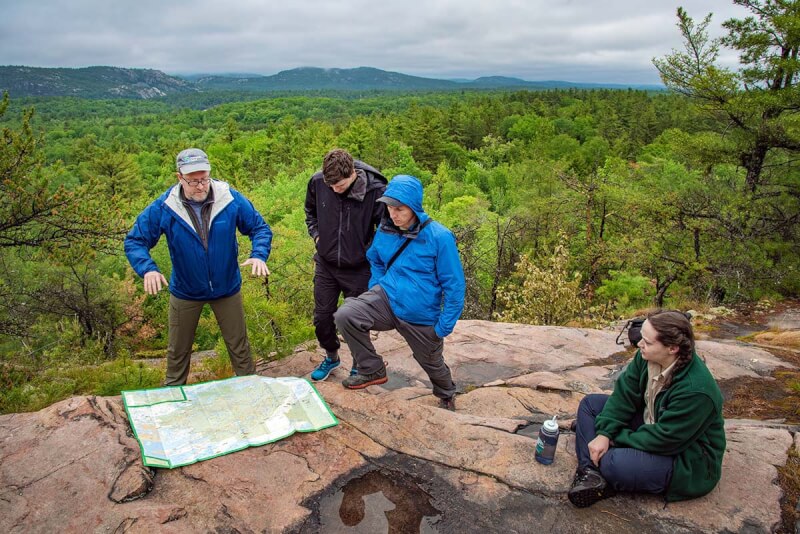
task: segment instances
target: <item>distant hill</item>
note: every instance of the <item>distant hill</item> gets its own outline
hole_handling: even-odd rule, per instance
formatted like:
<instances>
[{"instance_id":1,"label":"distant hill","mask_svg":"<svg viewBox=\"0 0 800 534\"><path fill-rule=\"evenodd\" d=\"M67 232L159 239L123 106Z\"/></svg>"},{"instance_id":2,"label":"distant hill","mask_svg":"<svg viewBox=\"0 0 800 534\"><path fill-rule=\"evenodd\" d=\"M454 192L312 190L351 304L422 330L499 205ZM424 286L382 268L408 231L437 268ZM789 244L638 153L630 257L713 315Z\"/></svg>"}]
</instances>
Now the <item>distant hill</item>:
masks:
<instances>
[{"instance_id":1,"label":"distant hill","mask_svg":"<svg viewBox=\"0 0 800 534\"><path fill-rule=\"evenodd\" d=\"M270 76L246 76L218 75L191 78L202 90L273 91L313 90L400 90L404 91L425 90L498 89L507 88L549 89L560 88L627 88L630 86L619 84L578 83L561 81L528 81L517 78L498 76L483 77L473 80L449 80L420 77L368 67L361 67L350 69L303 67L280 72ZM656 90L664 88L656 85L647 86L641 85L634 88Z\"/></svg>"},{"instance_id":2,"label":"distant hill","mask_svg":"<svg viewBox=\"0 0 800 534\"><path fill-rule=\"evenodd\" d=\"M482 77L475 80L447 80L414 76L367 67L349 69L305 67L282 71L274 75L266 76L250 74L193 74L173 77L158 70L109 67L67 68L40 68L20 66L0 66L0 91L8 91L12 97L37 96L74 96L86 98L115 98L148 99L181 94L236 91L250 93L298 91L425 91L480 90L512 88L539 90L561 88L626 88L630 86L619 84L576 83L560 81L528 81L517 78L498 76ZM658 90L664 87L639 85L632 88Z\"/></svg>"},{"instance_id":3,"label":"distant hill","mask_svg":"<svg viewBox=\"0 0 800 534\"><path fill-rule=\"evenodd\" d=\"M630 88L646 90L665 90L663 86L653 84L649 85L643 84L633 85L601 83L571 82L554 80L538 81L528 81L513 77L493 76L488 77L482 77L471 81L461 82L460 85L475 88L487 89L490 88L512 88L516 87L521 88L536 89L540 90L566 88L589 89L598 89L602 88L611 89L625 89Z\"/></svg>"},{"instance_id":4,"label":"distant hill","mask_svg":"<svg viewBox=\"0 0 800 534\"><path fill-rule=\"evenodd\" d=\"M361 67L350 69L303 67L279 72L275 75L233 78L228 76L212 76L195 80L199 88L216 90L261 91L310 90L451 90L460 88L458 83L450 81L419 77L367 67Z\"/></svg>"},{"instance_id":5,"label":"distant hill","mask_svg":"<svg viewBox=\"0 0 800 534\"><path fill-rule=\"evenodd\" d=\"M228 72L224 73L197 73L182 75L173 75L192 82L194 82L201 79L213 77L234 78L252 78L261 77L264 76L256 73L234 72Z\"/></svg>"},{"instance_id":6,"label":"distant hill","mask_svg":"<svg viewBox=\"0 0 800 534\"><path fill-rule=\"evenodd\" d=\"M150 99L178 93L196 92L194 85L186 80L168 75L158 70L144 69L132 69L102 66L83 68L40 68L21 66L0 66L0 91L8 91L12 97L29 96L73 96L87 98L113 98Z\"/></svg>"}]
</instances>

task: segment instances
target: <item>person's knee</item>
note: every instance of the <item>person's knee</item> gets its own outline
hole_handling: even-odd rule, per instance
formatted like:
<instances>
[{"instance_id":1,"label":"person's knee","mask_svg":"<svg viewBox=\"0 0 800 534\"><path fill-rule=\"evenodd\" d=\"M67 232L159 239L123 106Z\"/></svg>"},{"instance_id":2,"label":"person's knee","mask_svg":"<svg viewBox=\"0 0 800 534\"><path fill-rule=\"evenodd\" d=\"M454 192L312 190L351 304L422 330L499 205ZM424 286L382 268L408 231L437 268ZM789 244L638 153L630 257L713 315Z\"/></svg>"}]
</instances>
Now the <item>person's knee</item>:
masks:
<instances>
[{"instance_id":1,"label":"person's knee","mask_svg":"<svg viewBox=\"0 0 800 534\"><path fill-rule=\"evenodd\" d=\"M586 395L580 402L579 407L579 411L583 411L595 414L599 414L602 410L609 395L595 393Z\"/></svg>"},{"instance_id":2,"label":"person's knee","mask_svg":"<svg viewBox=\"0 0 800 534\"><path fill-rule=\"evenodd\" d=\"M579 404L579 410L585 410L590 409L594 402L596 402L595 397L599 396L599 394L587 394L581 400Z\"/></svg>"},{"instance_id":3,"label":"person's knee","mask_svg":"<svg viewBox=\"0 0 800 534\"><path fill-rule=\"evenodd\" d=\"M345 301L340 308L333 313L333 318L335 325L336 323L337 328L341 329L352 322L354 314L354 309Z\"/></svg>"},{"instance_id":4,"label":"person's knee","mask_svg":"<svg viewBox=\"0 0 800 534\"><path fill-rule=\"evenodd\" d=\"M602 476L617 490L623 490L631 488L633 485L635 474L631 468L631 466L624 461L624 455L618 455L612 447L601 459L599 468Z\"/></svg>"}]
</instances>

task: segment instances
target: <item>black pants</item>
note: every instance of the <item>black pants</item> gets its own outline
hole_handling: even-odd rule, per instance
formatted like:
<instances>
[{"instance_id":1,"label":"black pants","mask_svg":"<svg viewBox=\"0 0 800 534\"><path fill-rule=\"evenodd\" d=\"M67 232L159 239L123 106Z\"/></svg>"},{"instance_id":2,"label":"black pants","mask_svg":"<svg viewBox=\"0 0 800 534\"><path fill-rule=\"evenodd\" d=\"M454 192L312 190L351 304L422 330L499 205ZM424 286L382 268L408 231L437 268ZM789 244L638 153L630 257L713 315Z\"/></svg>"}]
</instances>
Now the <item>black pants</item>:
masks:
<instances>
[{"instance_id":1,"label":"black pants","mask_svg":"<svg viewBox=\"0 0 800 534\"><path fill-rule=\"evenodd\" d=\"M338 351L340 344L337 335L333 315L336 310L340 293L346 298L357 296L366 291L370 277L370 271L368 262L362 266L351 268L337 268L315 257L314 294L315 304L313 321L315 328L315 333L321 347L330 352Z\"/></svg>"}]
</instances>

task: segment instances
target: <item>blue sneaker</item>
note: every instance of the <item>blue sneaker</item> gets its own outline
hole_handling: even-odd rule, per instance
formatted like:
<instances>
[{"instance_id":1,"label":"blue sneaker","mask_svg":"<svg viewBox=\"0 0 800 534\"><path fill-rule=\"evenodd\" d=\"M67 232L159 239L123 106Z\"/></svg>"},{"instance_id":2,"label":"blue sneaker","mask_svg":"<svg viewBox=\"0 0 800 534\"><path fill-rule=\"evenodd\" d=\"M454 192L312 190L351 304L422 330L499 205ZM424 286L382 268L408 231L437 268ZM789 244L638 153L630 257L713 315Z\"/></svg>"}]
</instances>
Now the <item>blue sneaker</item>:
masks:
<instances>
[{"instance_id":1,"label":"blue sneaker","mask_svg":"<svg viewBox=\"0 0 800 534\"><path fill-rule=\"evenodd\" d=\"M358 373L357 367L353 366L350 371L350 376L356 376Z\"/></svg>"},{"instance_id":2,"label":"blue sneaker","mask_svg":"<svg viewBox=\"0 0 800 534\"><path fill-rule=\"evenodd\" d=\"M340 360L331 360L330 358L326 357L314 371L310 375L311 379L315 381L324 381L328 377L332 370L340 365Z\"/></svg>"}]
</instances>

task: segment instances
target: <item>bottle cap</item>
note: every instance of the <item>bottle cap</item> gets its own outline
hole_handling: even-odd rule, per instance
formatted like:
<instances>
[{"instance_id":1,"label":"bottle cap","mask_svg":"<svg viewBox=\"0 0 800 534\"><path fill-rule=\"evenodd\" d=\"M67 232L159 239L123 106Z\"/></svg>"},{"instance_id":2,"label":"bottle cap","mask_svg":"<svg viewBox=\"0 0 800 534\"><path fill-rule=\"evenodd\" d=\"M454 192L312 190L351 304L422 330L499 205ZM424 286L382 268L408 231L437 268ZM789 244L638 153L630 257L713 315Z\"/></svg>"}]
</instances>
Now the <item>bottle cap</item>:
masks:
<instances>
[{"instance_id":1,"label":"bottle cap","mask_svg":"<svg viewBox=\"0 0 800 534\"><path fill-rule=\"evenodd\" d=\"M554 432L558 430L558 426L556 421L557 417L558 416L553 416L552 420L548 420L543 423L543 427L548 431L550 432Z\"/></svg>"}]
</instances>

